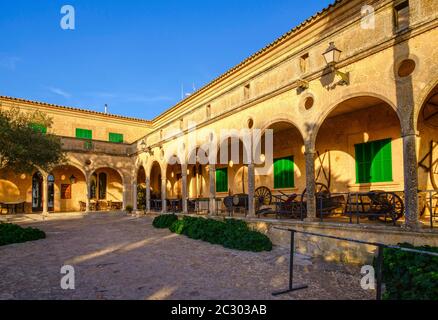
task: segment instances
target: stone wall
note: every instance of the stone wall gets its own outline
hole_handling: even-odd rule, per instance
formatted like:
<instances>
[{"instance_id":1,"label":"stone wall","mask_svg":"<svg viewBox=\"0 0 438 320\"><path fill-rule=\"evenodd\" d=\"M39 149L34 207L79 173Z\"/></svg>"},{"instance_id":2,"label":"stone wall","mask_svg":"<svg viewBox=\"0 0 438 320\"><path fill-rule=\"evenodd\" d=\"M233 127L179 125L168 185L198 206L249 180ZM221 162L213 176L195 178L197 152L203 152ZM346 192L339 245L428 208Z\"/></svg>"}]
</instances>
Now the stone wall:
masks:
<instances>
[{"instance_id":1,"label":"stone wall","mask_svg":"<svg viewBox=\"0 0 438 320\"><path fill-rule=\"evenodd\" d=\"M428 245L438 247L438 234L434 233L429 230L425 230L418 232L408 232L396 227L361 225L354 225L330 223L291 221L268 221L250 220L249 223L253 228L267 234L276 246L290 247L290 233L285 231L274 229L279 228L287 229L290 228L301 231L375 243L382 243L388 245L396 245L402 243L408 243L418 246ZM376 247L369 245L305 235L301 234L296 234L296 248L299 253L322 258L328 261L340 262L354 264L371 264L376 253Z\"/></svg>"}]
</instances>

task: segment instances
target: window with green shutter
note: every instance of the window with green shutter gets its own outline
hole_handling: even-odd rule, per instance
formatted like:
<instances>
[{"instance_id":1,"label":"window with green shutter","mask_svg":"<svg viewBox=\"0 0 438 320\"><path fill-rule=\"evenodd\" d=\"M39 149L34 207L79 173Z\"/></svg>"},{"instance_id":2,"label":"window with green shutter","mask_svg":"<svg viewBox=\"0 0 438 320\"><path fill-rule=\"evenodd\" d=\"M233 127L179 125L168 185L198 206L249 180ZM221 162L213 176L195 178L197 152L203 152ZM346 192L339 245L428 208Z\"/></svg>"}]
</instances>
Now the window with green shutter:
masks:
<instances>
[{"instance_id":1,"label":"window with green shutter","mask_svg":"<svg viewBox=\"0 0 438 320\"><path fill-rule=\"evenodd\" d=\"M228 192L228 168L220 168L216 170L216 192Z\"/></svg>"},{"instance_id":2,"label":"window with green shutter","mask_svg":"<svg viewBox=\"0 0 438 320\"><path fill-rule=\"evenodd\" d=\"M122 143L124 142L124 138L123 134L113 133L109 133L109 141L115 143Z\"/></svg>"},{"instance_id":3,"label":"window with green shutter","mask_svg":"<svg viewBox=\"0 0 438 320\"><path fill-rule=\"evenodd\" d=\"M46 134L47 132L47 127L45 125L36 123L31 123L30 126L35 132L40 132L38 133Z\"/></svg>"},{"instance_id":4,"label":"window with green shutter","mask_svg":"<svg viewBox=\"0 0 438 320\"><path fill-rule=\"evenodd\" d=\"M389 139L381 140L355 145L356 171L356 177L357 183L392 182L392 140Z\"/></svg>"},{"instance_id":5,"label":"window with green shutter","mask_svg":"<svg viewBox=\"0 0 438 320\"><path fill-rule=\"evenodd\" d=\"M274 189L294 188L294 157L285 157L287 158L274 159Z\"/></svg>"},{"instance_id":6,"label":"window with green shutter","mask_svg":"<svg viewBox=\"0 0 438 320\"><path fill-rule=\"evenodd\" d=\"M77 128L76 131L76 138L83 139L93 140L92 139L92 130L84 129Z\"/></svg>"}]
</instances>

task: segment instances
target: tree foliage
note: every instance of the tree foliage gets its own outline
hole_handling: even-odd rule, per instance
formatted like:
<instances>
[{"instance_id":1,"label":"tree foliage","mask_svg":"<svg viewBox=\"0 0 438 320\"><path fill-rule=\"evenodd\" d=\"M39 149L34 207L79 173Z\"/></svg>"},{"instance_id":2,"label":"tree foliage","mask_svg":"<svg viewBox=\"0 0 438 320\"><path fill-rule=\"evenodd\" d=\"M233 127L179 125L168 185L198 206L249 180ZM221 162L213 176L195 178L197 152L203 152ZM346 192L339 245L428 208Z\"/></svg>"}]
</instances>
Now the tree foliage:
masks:
<instances>
[{"instance_id":1,"label":"tree foliage","mask_svg":"<svg viewBox=\"0 0 438 320\"><path fill-rule=\"evenodd\" d=\"M59 137L45 133L43 128L50 128L52 124L51 118L39 111L32 113L26 113L22 112L17 108L13 108L9 110L0 110L0 169L6 168L18 172L30 172L36 168L38 168L48 172L55 166L60 164L65 160L65 156L62 150L62 144Z\"/></svg>"}]
</instances>

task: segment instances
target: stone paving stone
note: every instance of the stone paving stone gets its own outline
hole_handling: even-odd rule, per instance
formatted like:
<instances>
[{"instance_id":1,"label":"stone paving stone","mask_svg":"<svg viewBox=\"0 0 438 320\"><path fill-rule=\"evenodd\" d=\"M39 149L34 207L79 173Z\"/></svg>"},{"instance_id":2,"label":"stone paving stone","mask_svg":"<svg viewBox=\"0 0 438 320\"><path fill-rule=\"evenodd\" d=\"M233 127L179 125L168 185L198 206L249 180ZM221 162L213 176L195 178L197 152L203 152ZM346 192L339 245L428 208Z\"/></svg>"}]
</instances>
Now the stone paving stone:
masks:
<instances>
[{"instance_id":1,"label":"stone paving stone","mask_svg":"<svg viewBox=\"0 0 438 320\"><path fill-rule=\"evenodd\" d=\"M168 231L153 228L149 217L138 218L124 215L88 215L83 218L41 221L22 225L42 228L47 234L47 239L31 242L0 247L0 299L133 299L140 300L179 299L186 300L209 299L242 300L261 299L373 299L374 292L360 289L360 268L324 262L301 255L295 256L295 282L309 284L309 289L274 298L271 293L285 288L288 282L289 254L287 249L277 247L271 252L256 253L235 251L173 234ZM66 291L60 288L60 268L66 264L74 265L76 278L76 290Z\"/></svg>"}]
</instances>

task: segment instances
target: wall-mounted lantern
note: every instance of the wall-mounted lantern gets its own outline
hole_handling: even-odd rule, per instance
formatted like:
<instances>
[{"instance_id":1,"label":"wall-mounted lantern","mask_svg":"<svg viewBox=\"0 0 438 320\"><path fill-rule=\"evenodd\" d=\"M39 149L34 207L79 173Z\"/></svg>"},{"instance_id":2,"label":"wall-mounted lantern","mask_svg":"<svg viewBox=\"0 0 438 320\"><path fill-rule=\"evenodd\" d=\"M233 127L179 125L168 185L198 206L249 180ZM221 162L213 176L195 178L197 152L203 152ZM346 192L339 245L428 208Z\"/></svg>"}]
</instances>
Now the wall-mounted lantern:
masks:
<instances>
[{"instance_id":1,"label":"wall-mounted lantern","mask_svg":"<svg viewBox=\"0 0 438 320\"><path fill-rule=\"evenodd\" d=\"M140 144L141 149L144 151L146 148L146 142L144 138Z\"/></svg>"},{"instance_id":2,"label":"wall-mounted lantern","mask_svg":"<svg viewBox=\"0 0 438 320\"><path fill-rule=\"evenodd\" d=\"M337 48L334 43L335 42L330 42L328 49L323 53L323 56L327 64L331 71L341 78L341 80L336 84L343 85L348 85L349 83L349 73L344 73L338 70L337 71L336 65L340 60L340 56L342 52L342 51Z\"/></svg>"},{"instance_id":3,"label":"wall-mounted lantern","mask_svg":"<svg viewBox=\"0 0 438 320\"><path fill-rule=\"evenodd\" d=\"M71 184L76 184L77 180L77 179L73 174L69 179Z\"/></svg>"}]
</instances>

